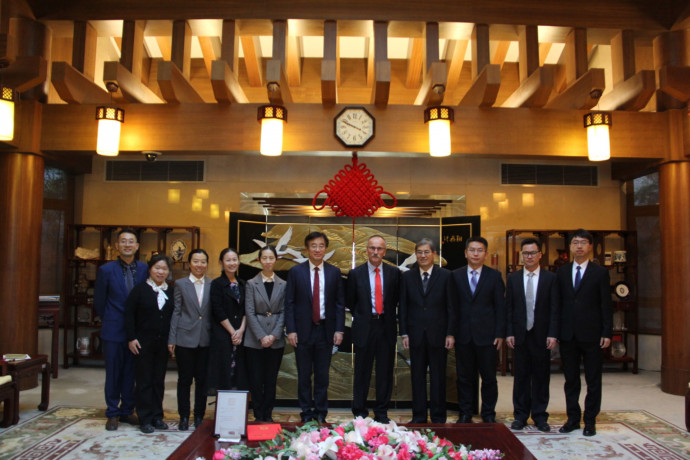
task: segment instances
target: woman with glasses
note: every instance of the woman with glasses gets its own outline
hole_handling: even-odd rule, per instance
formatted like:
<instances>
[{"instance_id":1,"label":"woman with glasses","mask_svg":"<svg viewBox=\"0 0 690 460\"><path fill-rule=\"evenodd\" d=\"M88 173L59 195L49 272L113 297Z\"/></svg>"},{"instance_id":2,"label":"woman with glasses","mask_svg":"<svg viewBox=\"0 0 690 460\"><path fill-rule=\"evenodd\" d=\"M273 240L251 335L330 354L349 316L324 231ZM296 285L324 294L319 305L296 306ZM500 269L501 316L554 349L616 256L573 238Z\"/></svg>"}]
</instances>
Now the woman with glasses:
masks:
<instances>
[{"instance_id":1,"label":"woman with glasses","mask_svg":"<svg viewBox=\"0 0 690 460\"><path fill-rule=\"evenodd\" d=\"M272 422L272 412L275 402L277 379L285 346L283 306L285 293L286 282L275 274L273 270L277 259L276 250L271 246L266 246L259 251L259 260L263 271L247 282L245 307L248 327L245 339L245 348L250 389L255 420L260 421Z\"/></svg>"},{"instance_id":2,"label":"woman with glasses","mask_svg":"<svg viewBox=\"0 0 690 460\"><path fill-rule=\"evenodd\" d=\"M212 314L211 345L211 353L208 388L212 392L242 387L241 380L244 376L244 372L239 371L243 362L242 357L242 346L246 324L244 305L245 299L245 282L237 277L237 270L239 266L239 256L236 250L227 248L220 252L219 258L222 268L221 276L212 281L210 290Z\"/></svg>"}]
</instances>

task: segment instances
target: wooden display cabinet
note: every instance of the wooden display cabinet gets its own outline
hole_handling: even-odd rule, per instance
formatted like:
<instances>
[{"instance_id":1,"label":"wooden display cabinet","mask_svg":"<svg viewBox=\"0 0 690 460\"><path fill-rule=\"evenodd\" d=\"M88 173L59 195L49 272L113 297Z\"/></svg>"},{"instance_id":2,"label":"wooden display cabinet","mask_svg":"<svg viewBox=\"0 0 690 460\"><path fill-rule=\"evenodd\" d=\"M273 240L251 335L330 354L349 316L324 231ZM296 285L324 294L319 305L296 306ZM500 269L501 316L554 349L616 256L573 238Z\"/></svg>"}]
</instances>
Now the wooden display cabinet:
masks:
<instances>
[{"instance_id":1,"label":"wooden display cabinet","mask_svg":"<svg viewBox=\"0 0 690 460\"><path fill-rule=\"evenodd\" d=\"M176 247L186 245L186 252L173 259L173 269L169 279L176 279L185 275L187 267L186 256L189 251L200 247L200 231L199 227L145 226L136 225L126 226L76 224L68 226L67 251L67 258L65 262L65 282L63 288L64 307L63 316L64 331L63 340L63 368L69 368L71 358L73 365L79 365L79 359L102 359L100 339L100 330L101 322L95 311L93 303L93 293L98 266L118 258L115 244L118 232L123 228L130 228L137 233L140 247L135 257L145 263L154 252L171 254L171 244L176 243ZM88 337L88 347L78 348L77 340ZM77 248L89 250L90 254L79 253L79 258L75 252Z\"/></svg>"},{"instance_id":2,"label":"wooden display cabinet","mask_svg":"<svg viewBox=\"0 0 690 460\"><path fill-rule=\"evenodd\" d=\"M611 281L611 290L614 318L612 344L605 352L605 363L621 364L625 371L630 364L635 375L638 371L638 334L637 293L637 236L635 231L615 230L590 230L594 240L592 257L594 262L609 269ZM520 245L522 240L529 237L537 238L541 243L543 255L540 267L554 272L563 264L570 262L568 238L572 230L506 230L506 275L522 268ZM504 376L510 357L504 356L501 370ZM559 260L563 253L569 255L567 260Z\"/></svg>"}]
</instances>

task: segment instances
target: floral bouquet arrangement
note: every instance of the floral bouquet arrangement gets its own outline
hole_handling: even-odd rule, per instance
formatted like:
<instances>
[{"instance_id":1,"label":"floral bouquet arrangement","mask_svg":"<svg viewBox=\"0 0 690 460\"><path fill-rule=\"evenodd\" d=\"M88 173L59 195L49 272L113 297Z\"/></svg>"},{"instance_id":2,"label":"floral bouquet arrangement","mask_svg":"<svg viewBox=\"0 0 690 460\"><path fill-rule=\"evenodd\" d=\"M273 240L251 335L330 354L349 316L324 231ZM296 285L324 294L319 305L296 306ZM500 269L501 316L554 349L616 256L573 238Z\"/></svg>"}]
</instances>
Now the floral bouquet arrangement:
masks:
<instances>
[{"instance_id":1,"label":"floral bouquet arrangement","mask_svg":"<svg viewBox=\"0 0 690 460\"><path fill-rule=\"evenodd\" d=\"M412 430L399 426L394 421L384 425L369 418L358 417L353 420L330 428L320 427L317 422L310 422L292 431L283 430L271 441L262 442L259 447L251 448L244 445L236 445L215 452L213 460L248 460L252 459L271 460L290 460L294 459L315 460L325 459L344 460L370 459L395 460L431 460L494 460L503 458L503 454L497 450L473 450L463 445L455 445L449 441L439 437L430 429Z\"/></svg>"}]
</instances>

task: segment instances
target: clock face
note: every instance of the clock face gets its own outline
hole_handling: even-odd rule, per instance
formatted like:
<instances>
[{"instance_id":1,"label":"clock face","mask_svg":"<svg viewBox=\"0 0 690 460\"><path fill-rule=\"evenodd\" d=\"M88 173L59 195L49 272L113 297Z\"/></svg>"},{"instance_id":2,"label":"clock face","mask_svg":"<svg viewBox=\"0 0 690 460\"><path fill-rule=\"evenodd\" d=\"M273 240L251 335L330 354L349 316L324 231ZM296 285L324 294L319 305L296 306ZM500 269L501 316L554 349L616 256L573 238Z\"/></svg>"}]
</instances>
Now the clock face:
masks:
<instances>
[{"instance_id":1,"label":"clock face","mask_svg":"<svg viewBox=\"0 0 690 460\"><path fill-rule=\"evenodd\" d=\"M628 285L624 282L620 282L615 285L615 292L617 296L621 299L624 299L628 297L630 293L630 289Z\"/></svg>"},{"instance_id":2,"label":"clock face","mask_svg":"<svg viewBox=\"0 0 690 460\"><path fill-rule=\"evenodd\" d=\"M373 116L363 107L349 107L342 110L336 117L334 122L336 138L346 147L362 147L374 137L375 127L375 121Z\"/></svg>"}]
</instances>

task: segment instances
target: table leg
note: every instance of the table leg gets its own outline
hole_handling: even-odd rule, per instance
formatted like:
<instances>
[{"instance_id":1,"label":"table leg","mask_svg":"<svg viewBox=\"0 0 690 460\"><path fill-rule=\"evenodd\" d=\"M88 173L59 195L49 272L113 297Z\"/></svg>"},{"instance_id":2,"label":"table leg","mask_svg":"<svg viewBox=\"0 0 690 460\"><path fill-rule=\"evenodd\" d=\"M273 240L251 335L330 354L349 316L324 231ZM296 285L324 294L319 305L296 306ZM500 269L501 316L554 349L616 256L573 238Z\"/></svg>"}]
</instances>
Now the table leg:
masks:
<instances>
[{"instance_id":1,"label":"table leg","mask_svg":"<svg viewBox=\"0 0 690 460\"><path fill-rule=\"evenodd\" d=\"M51 370L51 366L50 362L46 362L42 370L42 382L41 401L37 408L42 411L46 411L49 405L50 388Z\"/></svg>"}]
</instances>

